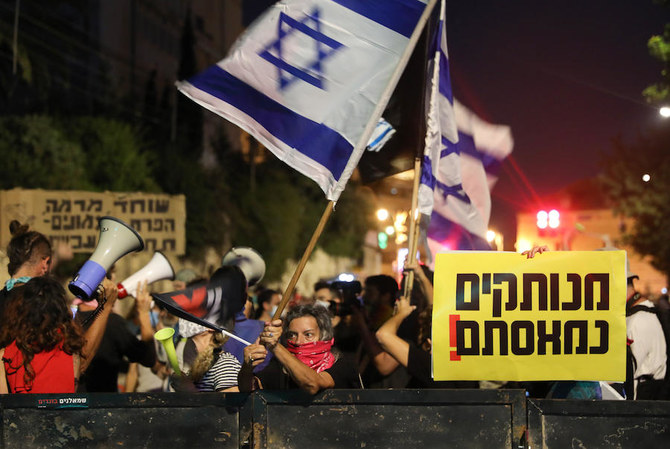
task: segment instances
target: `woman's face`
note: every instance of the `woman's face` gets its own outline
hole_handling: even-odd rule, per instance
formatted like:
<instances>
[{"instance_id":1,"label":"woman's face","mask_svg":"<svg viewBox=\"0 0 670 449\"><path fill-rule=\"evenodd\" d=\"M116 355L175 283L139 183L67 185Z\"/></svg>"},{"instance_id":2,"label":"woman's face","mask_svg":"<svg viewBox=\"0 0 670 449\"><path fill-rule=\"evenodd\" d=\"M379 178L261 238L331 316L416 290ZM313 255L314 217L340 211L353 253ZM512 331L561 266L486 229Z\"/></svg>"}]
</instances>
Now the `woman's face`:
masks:
<instances>
[{"instance_id":1,"label":"woman's face","mask_svg":"<svg viewBox=\"0 0 670 449\"><path fill-rule=\"evenodd\" d=\"M291 320L287 333L287 339L292 343L298 345L311 342L315 342L320 340L320 330L316 320L313 316L308 315Z\"/></svg>"}]
</instances>

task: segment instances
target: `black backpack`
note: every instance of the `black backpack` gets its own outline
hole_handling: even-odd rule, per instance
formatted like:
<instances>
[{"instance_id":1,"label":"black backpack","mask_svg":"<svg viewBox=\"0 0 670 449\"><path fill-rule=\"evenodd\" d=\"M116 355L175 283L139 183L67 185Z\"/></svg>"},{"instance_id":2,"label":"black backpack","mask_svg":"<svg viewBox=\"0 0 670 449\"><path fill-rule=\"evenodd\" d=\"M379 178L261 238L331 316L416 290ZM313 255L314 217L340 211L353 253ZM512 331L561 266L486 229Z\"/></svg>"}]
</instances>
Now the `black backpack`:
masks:
<instances>
[{"instance_id":1,"label":"black backpack","mask_svg":"<svg viewBox=\"0 0 670 449\"><path fill-rule=\"evenodd\" d=\"M664 334L666 345L666 371L665 378L661 380L647 379L640 379L637 390L637 400L670 400L670 303L666 300L662 299L658 301L656 308L643 305L638 305L627 308L626 315L630 316L638 312L643 311L655 314L661 325ZM629 379L627 375L627 386L632 384L632 372ZM628 349L629 358L633 359L633 364L636 364L629 347ZM632 391L632 389L627 389L627 391Z\"/></svg>"}]
</instances>

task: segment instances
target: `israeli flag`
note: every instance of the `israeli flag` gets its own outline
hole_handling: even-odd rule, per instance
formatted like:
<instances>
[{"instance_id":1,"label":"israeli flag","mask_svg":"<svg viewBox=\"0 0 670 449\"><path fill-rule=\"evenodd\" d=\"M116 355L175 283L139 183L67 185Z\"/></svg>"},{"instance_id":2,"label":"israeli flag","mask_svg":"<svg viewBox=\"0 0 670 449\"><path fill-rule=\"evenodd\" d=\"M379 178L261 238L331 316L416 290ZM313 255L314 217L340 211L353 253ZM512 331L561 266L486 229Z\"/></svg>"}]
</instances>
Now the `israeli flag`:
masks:
<instances>
[{"instance_id":1,"label":"israeli flag","mask_svg":"<svg viewBox=\"0 0 670 449\"><path fill-rule=\"evenodd\" d=\"M427 131L419 194L419 209L421 213L430 216L427 232L428 245L432 254L452 250L490 250L486 237L491 208L490 190L497 179L497 171L505 157L512 152L513 142L509 127L490 124L482 120L454 99L451 87L445 25L445 5L442 1L439 25L430 51L434 58L430 61L427 100Z\"/></svg>"},{"instance_id":2,"label":"israeli flag","mask_svg":"<svg viewBox=\"0 0 670 449\"><path fill-rule=\"evenodd\" d=\"M369 123L376 123L382 113L375 114L379 103L389 101L383 97L397 67L403 63L403 56L426 8L428 0L284 0L277 3L256 20L236 43L226 58L189 80L177 83L179 90L200 104L246 130L284 162L315 181L323 190L329 200L337 200L365 149L365 131Z\"/></svg>"}]
</instances>

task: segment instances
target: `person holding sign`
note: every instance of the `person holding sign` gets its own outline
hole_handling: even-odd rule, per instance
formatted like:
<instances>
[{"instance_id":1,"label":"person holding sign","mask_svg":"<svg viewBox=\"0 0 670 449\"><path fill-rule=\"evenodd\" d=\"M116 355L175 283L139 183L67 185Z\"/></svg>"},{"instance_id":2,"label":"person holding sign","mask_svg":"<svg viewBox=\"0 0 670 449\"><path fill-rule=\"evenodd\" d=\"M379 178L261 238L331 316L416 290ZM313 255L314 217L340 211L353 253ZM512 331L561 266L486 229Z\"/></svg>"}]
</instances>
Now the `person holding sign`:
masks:
<instances>
[{"instance_id":1,"label":"person holding sign","mask_svg":"<svg viewBox=\"0 0 670 449\"><path fill-rule=\"evenodd\" d=\"M311 394L330 388L358 388L358 376L352 364L342 357L340 353L332 351L333 332L330 314L323 306L310 304L297 306L289 311L282 329L282 320L267 321L264 329L256 343L246 347L244 351L244 363L238 375L238 384L240 391L245 392L260 388L273 390L299 388ZM268 366L254 377L253 368L263 362L267 355L267 351L271 351L274 356Z\"/></svg>"},{"instance_id":2,"label":"person holding sign","mask_svg":"<svg viewBox=\"0 0 670 449\"><path fill-rule=\"evenodd\" d=\"M412 305L408 298L402 297L396 300L393 314L379 329L375 335L383 350L394 359L396 364L404 366L411 376L407 388L478 388L478 382L435 382L431 377L431 355L432 343L430 338L432 325L431 320L432 316L433 284L417 261L406 263L405 271L413 270L415 274L415 278L419 281L412 291L413 298L412 302L425 305L419 311L417 316L418 328L414 340L409 341L400 337L398 331L405 320L417 309L417 305Z\"/></svg>"}]
</instances>

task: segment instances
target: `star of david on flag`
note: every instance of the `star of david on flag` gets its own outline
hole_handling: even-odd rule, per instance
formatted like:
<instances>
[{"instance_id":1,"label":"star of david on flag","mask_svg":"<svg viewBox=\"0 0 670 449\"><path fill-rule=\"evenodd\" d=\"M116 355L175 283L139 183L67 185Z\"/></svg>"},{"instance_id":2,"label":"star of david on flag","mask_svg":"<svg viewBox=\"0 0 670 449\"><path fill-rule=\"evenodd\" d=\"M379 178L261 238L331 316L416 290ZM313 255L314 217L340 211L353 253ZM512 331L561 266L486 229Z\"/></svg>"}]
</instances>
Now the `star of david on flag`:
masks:
<instances>
[{"instance_id":1,"label":"star of david on flag","mask_svg":"<svg viewBox=\"0 0 670 449\"><path fill-rule=\"evenodd\" d=\"M441 18L430 52L434 56L429 65L426 141L419 193L419 209L422 214L430 216L426 238L431 254L449 250L490 250L486 237L491 208L490 190L496 182L498 169L507 155L512 152L513 142L509 127L490 124L482 120L453 98L451 85L445 26L445 6L443 0L441 8Z\"/></svg>"},{"instance_id":2,"label":"star of david on flag","mask_svg":"<svg viewBox=\"0 0 670 449\"><path fill-rule=\"evenodd\" d=\"M300 79L322 89L324 80L322 70L322 62L343 46L341 43L321 33L321 23L319 19L319 9L315 8L311 14L298 21L283 13L280 13L278 24L278 38L262 51L259 55L277 67L280 90L285 89L293 80ZM282 54L282 41L291 37L301 33L313 41L315 56L311 64L306 65L307 71L302 70L286 61Z\"/></svg>"},{"instance_id":3,"label":"star of david on flag","mask_svg":"<svg viewBox=\"0 0 670 449\"><path fill-rule=\"evenodd\" d=\"M314 180L322 189L329 200L337 200L354 170L388 99L387 90L393 88L410 52L428 12L427 5L434 5L436 0L284 0L277 3L256 20L236 43L227 57L189 80L177 83L178 89L196 102L236 124L253 136L285 163Z\"/></svg>"}]
</instances>

